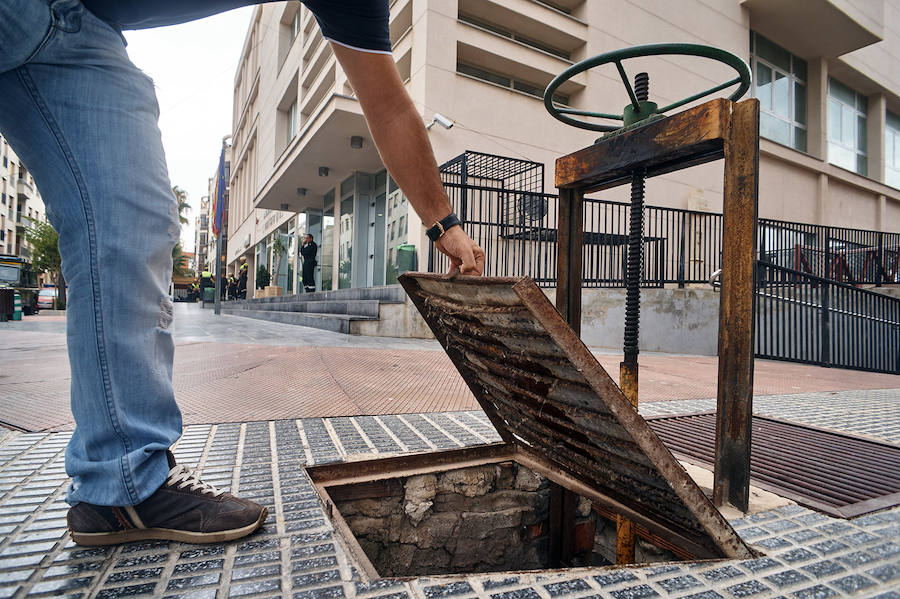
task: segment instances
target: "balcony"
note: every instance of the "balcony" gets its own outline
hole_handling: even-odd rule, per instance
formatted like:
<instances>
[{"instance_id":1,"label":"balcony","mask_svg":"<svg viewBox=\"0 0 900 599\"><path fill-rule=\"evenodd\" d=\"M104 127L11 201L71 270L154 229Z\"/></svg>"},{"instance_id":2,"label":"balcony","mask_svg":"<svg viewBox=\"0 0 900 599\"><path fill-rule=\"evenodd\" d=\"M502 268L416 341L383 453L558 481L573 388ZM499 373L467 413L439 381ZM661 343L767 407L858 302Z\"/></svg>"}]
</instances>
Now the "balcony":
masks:
<instances>
[{"instance_id":1,"label":"balcony","mask_svg":"<svg viewBox=\"0 0 900 599\"><path fill-rule=\"evenodd\" d=\"M17 181L16 186L17 194L20 199L31 199L34 194L34 187L28 180L20 177Z\"/></svg>"},{"instance_id":2,"label":"balcony","mask_svg":"<svg viewBox=\"0 0 900 599\"><path fill-rule=\"evenodd\" d=\"M849 0L810 0L803 2L779 0L743 0L741 5L749 10L751 28L781 45L793 53L807 59L822 56L828 58L836 57L884 40L885 0L869 0L865 2L853 2Z\"/></svg>"}]
</instances>

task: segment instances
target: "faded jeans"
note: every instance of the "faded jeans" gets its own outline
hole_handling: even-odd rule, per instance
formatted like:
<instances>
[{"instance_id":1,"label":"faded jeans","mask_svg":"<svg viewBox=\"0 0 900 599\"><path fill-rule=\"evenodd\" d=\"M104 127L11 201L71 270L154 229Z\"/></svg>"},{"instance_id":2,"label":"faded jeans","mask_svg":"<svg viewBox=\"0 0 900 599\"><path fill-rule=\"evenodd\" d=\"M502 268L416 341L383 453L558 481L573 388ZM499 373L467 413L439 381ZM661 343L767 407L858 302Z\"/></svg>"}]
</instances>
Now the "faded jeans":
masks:
<instances>
[{"instance_id":1,"label":"faded jeans","mask_svg":"<svg viewBox=\"0 0 900 599\"><path fill-rule=\"evenodd\" d=\"M71 407L76 426L66 453L66 468L71 480L67 501L119 506L139 504L163 484L169 470L165 450L181 436L182 421L172 388L173 341L170 331L173 307L168 295L172 269L171 251L179 235L177 204L172 194L158 124L158 108L152 81L129 61L121 34L87 11L78 0L0 0L0 130L33 176L45 202L48 218L58 232L63 274L68 284L67 332L71 377Z\"/></svg>"}]
</instances>

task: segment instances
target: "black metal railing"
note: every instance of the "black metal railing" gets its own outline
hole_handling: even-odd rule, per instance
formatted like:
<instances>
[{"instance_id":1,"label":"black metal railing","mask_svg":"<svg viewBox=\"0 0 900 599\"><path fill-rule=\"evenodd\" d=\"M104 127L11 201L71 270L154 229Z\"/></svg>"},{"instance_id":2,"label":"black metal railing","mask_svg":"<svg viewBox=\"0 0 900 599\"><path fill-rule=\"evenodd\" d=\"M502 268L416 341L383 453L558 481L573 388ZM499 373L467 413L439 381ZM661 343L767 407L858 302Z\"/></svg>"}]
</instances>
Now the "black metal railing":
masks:
<instances>
[{"instance_id":1,"label":"black metal railing","mask_svg":"<svg viewBox=\"0 0 900 599\"><path fill-rule=\"evenodd\" d=\"M486 251L485 274L491 276L529 276L543 287L554 286L556 274L558 199L556 195L509 189L487 185L467 185L445 182L444 186L455 210L463 222L469 235ZM658 287L668 284L706 283L720 265L722 216L718 214L650 206L646 208L644 232L645 253L643 287ZM584 253L583 286L587 288L624 286L629 204L586 198L584 212ZM429 262L431 272L444 272L449 265L445 256L433 251Z\"/></svg>"},{"instance_id":2,"label":"black metal railing","mask_svg":"<svg viewBox=\"0 0 900 599\"><path fill-rule=\"evenodd\" d=\"M804 273L854 285L871 284L877 285L900 282L900 232L884 232L798 223L769 219L758 219L758 244L760 259L768 263L796 270Z\"/></svg>"},{"instance_id":3,"label":"black metal railing","mask_svg":"<svg viewBox=\"0 0 900 599\"><path fill-rule=\"evenodd\" d=\"M462 184L445 173L444 186L454 208L471 236L486 252L486 274L494 276L529 276L543 287L554 287L556 274L558 196L508 187L505 180L481 178L479 184ZM759 257L763 262L854 285L900 283L900 232L883 232L797 223L772 219L759 219L758 234ZM705 283L720 268L723 237L722 214L647 205L645 209L643 287ZM587 288L624 286L629 204L595 199L584 199L583 285ZM447 269L447 258L434 251L429 262L430 271L439 272Z\"/></svg>"},{"instance_id":4,"label":"black metal railing","mask_svg":"<svg viewBox=\"0 0 900 599\"><path fill-rule=\"evenodd\" d=\"M895 298L796 270L764 262L758 262L755 319L756 357L870 371L900 374L900 299Z\"/></svg>"}]
</instances>

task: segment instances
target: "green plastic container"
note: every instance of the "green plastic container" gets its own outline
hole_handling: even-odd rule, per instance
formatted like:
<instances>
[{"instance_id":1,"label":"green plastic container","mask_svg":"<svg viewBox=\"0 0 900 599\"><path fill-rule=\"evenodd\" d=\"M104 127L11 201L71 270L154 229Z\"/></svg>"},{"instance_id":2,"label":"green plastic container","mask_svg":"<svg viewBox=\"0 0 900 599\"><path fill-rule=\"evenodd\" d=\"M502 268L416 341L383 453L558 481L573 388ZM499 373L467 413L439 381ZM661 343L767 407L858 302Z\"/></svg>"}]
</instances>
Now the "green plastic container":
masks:
<instances>
[{"instance_id":1,"label":"green plastic container","mask_svg":"<svg viewBox=\"0 0 900 599\"><path fill-rule=\"evenodd\" d=\"M211 302L215 301L215 287L208 287L203 290L203 302Z\"/></svg>"},{"instance_id":2,"label":"green plastic container","mask_svg":"<svg viewBox=\"0 0 900 599\"><path fill-rule=\"evenodd\" d=\"M14 296L14 304L13 321L21 321L23 315L21 301L21 296L17 291Z\"/></svg>"},{"instance_id":3,"label":"green plastic container","mask_svg":"<svg viewBox=\"0 0 900 599\"><path fill-rule=\"evenodd\" d=\"M414 271L418 270L417 265L417 259L416 246L413 244L399 244L397 250L397 267L398 275L408 271Z\"/></svg>"}]
</instances>

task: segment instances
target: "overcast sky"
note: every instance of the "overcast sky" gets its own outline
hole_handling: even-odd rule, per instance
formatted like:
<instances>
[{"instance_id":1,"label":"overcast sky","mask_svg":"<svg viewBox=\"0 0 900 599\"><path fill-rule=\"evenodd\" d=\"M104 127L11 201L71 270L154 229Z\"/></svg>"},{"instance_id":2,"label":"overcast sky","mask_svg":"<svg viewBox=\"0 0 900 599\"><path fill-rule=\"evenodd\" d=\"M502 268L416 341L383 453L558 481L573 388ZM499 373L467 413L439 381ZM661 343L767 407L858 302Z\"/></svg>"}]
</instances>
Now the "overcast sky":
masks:
<instances>
[{"instance_id":1,"label":"overcast sky","mask_svg":"<svg viewBox=\"0 0 900 599\"><path fill-rule=\"evenodd\" d=\"M154 79L161 111L160 122L171 182L187 191L193 210L187 215L191 222L181 230L185 252L194 252L194 219L198 216L201 196L207 195L208 179L215 175L223 137L231 133L233 83L237 64L253 8L247 7L178 26L148 30L125 32L132 61Z\"/></svg>"}]
</instances>

